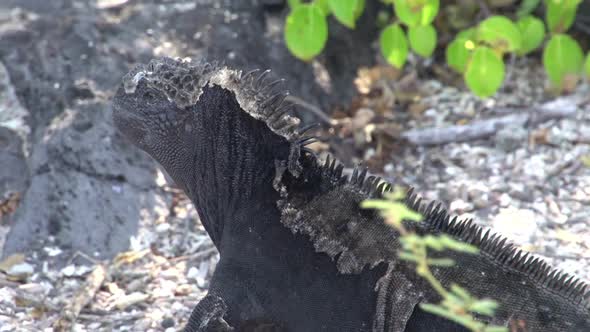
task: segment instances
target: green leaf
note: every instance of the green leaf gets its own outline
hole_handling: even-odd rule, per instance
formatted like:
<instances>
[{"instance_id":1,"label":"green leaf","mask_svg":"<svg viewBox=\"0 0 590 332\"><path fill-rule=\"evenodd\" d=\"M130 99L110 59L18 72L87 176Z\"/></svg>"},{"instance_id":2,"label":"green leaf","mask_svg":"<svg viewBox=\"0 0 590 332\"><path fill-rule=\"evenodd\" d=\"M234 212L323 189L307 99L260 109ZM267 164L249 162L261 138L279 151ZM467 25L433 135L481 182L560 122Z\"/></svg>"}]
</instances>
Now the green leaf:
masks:
<instances>
[{"instance_id":1,"label":"green leaf","mask_svg":"<svg viewBox=\"0 0 590 332\"><path fill-rule=\"evenodd\" d=\"M328 4L331 11L334 15L338 21L349 28L354 29L356 20L360 15L364 8L365 2L364 0L328 0Z\"/></svg>"},{"instance_id":2,"label":"green leaf","mask_svg":"<svg viewBox=\"0 0 590 332\"><path fill-rule=\"evenodd\" d=\"M464 304L465 301L461 298L455 294L451 293L453 292L448 292L445 296L443 302L441 302L442 305L447 308L459 307L463 307L465 303Z\"/></svg>"},{"instance_id":3,"label":"green leaf","mask_svg":"<svg viewBox=\"0 0 590 332\"><path fill-rule=\"evenodd\" d=\"M292 9L300 5L301 5L301 0L288 0L288 4L291 9Z\"/></svg>"},{"instance_id":4,"label":"green leaf","mask_svg":"<svg viewBox=\"0 0 590 332\"><path fill-rule=\"evenodd\" d=\"M469 311L483 315L490 316L491 318L494 314L494 313L498 306L498 304L496 301L489 299L483 299L475 302L469 306Z\"/></svg>"},{"instance_id":5,"label":"green leaf","mask_svg":"<svg viewBox=\"0 0 590 332\"><path fill-rule=\"evenodd\" d=\"M445 247L444 245L440 240L439 236L431 235L427 235L422 238L425 245L432 249L433 249L437 251L442 251Z\"/></svg>"},{"instance_id":6,"label":"green leaf","mask_svg":"<svg viewBox=\"0 0 590 332\"><path fill-rule=\"evenodd\" d=\"M438 258L434 259L430 258L432 259L427 259L427 263L429 266L446 267L451 267L455 265L455 261L453 259L447 258Z\"/></svg>"},{"instance_id":7,"label":"green leaf","mask_svg":"<svg viewBox=\"0 0 590 332\"><path fill-rule=\"evenodd\" d=\"M476 246L457 240L446 234L439 235L439 240L445 247L455 251L468 253L472 254L476 254L480 251Z\"/></svg>"},{"instance_id":8,"label":"green leaf","mask_svg":"<svg viewBox=\"0 0 590 332\"><path fill-rule=\"evenodd\" d=\"M418 263L422 260L421 259L415 256L413 253L409 252L398 252L398 257L403 260Z\"/></svg>"},{"instance_id":9,"label":"green leaf","mask_svg":"<svg viewBox=\"0 0 590 332\"><path fill-rule=\"evenodd\" d=\"M449 315L452 315L447 309L441 306L427 303L420 303L419 305L421 309L427 312L440 316L449 318Z\"/></svg>"},{"instance_id":10,"label":"green leaf","mask_svg":"<svg viewBox=\"0 0 590 332\"><path fill-rule=\"evenodd\" d=\"M590 52L589 52L586 58L585 65L584 65L586 77L589 81L590 79Z\"/></svg>"},{"instance_id":11,"label":"green leaf","mask_svg":"<svg viewBox=\"0 0 590 332\"><path fill-rule=\"evenodd\" d=\"M435 29L432 25L427 25L423 26L412 26L408 28L408 37L410 44L411 48L419 55L426 58L431 56L436 46L437 38L437 33Z\"/></svg>"},{"instance_id":12,"label":"green leaf","mask_svg":"<svg viewBox=\"0 0 590 332\"><path fill-rule=\"evenodd\" d=\"M517 12L517 17L521 18L525 16L529 15L537 8L540 3L541 0L523 0L521 3Z\"/></svg>"},{"instance_id":13,"label":"green leaf","mask_svg":"<svg viewBox=\"0 0 590 332\"><path fill-rule=\"evenodd\" d=\"M419 305L421 309L425 311L445 318L464 326L471 326L472 318L470 317L461 316L443 307L436 305L425 303L420 303Z\"/></svg>"},{"instance_id":14,"label":"green leaf","mask_svg":"<svg viewBox=\"0 0 590 332\"><path fill-rule=\"evenodd\" d=\"M480 23L477 29L477 40L480 42L484 42L500 54L515 51L521 48L522 41L520 32L517 26L509 19L503 16L492 16Z\"/></svg>"},{"instance_id":15,"label":"green leaf","mask_svg":"<svg viewBox=\"0 0 590 332\"><path fill-rule=\"evenodd\" d=\"M391 212L395 215L401 220L413 221L418 222L422 220L423 216L418 212L416 212L408 208L405 204L401 203L395 202L393 208Z\"/></svg>"},{"instance_id":16,"label":"green leaf","mask_svg":"<svg viewBox=\"0 0 590 332\"><path fill-rule=\"evenodd\" d=\"M487 47L477 47L473 53L470 61L464 74L464 78L467 85L476 95L483 98L493 95L500 87L504 78L505 71L503 62L493 50Z\"/></svg>"},{"instance_id":17,"label":"green leaf","mask_svg":"<svg viewBox=\"0 0 590 332\"><path fill-rule=\"evenodd\" d=\"M486 326L486 329L485 327L484 332L509 332L509 328L508 327L500 326Z\"/></svg>"},{"instance_id":18,"label":"green leaf","mask_svg":"<svg viewBox=\"0 0 590 332\"><path fill-rule=\"evenodd\" d=\"M407 247L411 247L414 245L421 243L422 239L421 236L418 235L414 233L409 233L411 234L407 234L399 239L402 244L409 246Z\"/></svg>"},{"instance_id":19,"label":"green leaf","mask_svg":"<svg viewBox=\"0 0 590 332\"><path fill-rule=\"evenodd\" d=\"M538 48L541 44L545 36L545 28L543 22L539 19L533 16L525 16L518 20L516 24L520 31L522 38L522 42L521 47L518 51L519 54L522 55L526 54Z\"/></svg>"},{"instance_id":20,"label":"green leaf","mask_svg":"<svg viewBox=\"0 0 590 332\"><path fill-rule=\"evenodd\" d=\"M550 39L545 48L543 54L543 64L550 80L553 85L561 89L565 78L570 75L578 75L581 73L584 59L583 58L584 56L581 48L577 42L570 36L562 34L556 34Z\"/></svg>"},{"instance_id":21,"label":"green leaf","mask_svg":"<svg viewBox=\"0 0 590 332\"><path fill-rule=\"evenodd\" d=\"M373 199L362 201L360 206L365 209L372 209L385 210L392 209L394 206L394 202L389 201L385 200Z\"/></svg>"},{"instance_id":22,"label":"green leaf","mask_svg":"<svg viewBox=\"0 0 590 332\"><path fill-rule=\"evenodd\" d=\"M408 42L404 32L398 24L392 24L385 28L380 35L380 46L382 54L389 64L401 70L407 59L408 51Z\"/></svg>"},{"instance_id":23,"label":"green leaf","mask_svg":"<svg viewBox=\"0 0 590 332\"><path fill-rule=\"evenodd\" d=\"M328 1L330 0L316 0L312 3L320 8L324 14L326 16L330 14L330 7Z\"/></svg>"},{"instance_id":24,"label":"green leaf","mask_svg":"<svg viewBox=\"0 0 590 332\"><path fill-rule=\"evenodd\" d=\"M460 73L463 73L466 67L470 55L470 51L465 46L466 41L459 39L455 39L447 46L446 51L446 59L447 63L451 68Z\"/></svg>"},{"instance_id":25,"label":"green leaf","mask_svg":"<svg viewBox=\"0 0 590 332\"><path fill-rule=\"evenodd\" d=\"M465 301L469 301L471 298L471 296L469 292L468 291L457 284L453 283L450 288L451 292L452 292L462 300Z\"/></svg>"},{"instance_id":26,"label":"green leaf","mask_svg":"<svg viewBox=\"0 0 590 332\"><path fill-rule=\"evenodd\" d=\"M546 1L546 19L548 30L552 33L561 33L565 32L570 28L574 21L576 14L578 4L581 0L564 0L560 1Z\"/></svg>"},{"instance_id":27,"label":"green leaf","mask_svg":"<svg viewBox=\"0 0 590 332\"><path fill-rule=\"evenodd\" d=\"M327 40L328 32L326 17L320 8L314 4L303 4L294 8L288 16L286 20L285 31L285 36L286 44L291 53L297 57L305 61L310 60L321 52Z\"/></svg>"},{"instance_id":28,"label":"green leaf","mask_svg":"<svg viewBox=\"0 0 590 332\"><path fill-rule=\"evenodd\" d=\"M440 4L440 0L425 0L421 1L411 0L393 0L396 14L402 23L403 23L410 27L420 25L427 25L431 24L438 13Z\"/></svg>"},{"instance_id":29,"label":"green leaf","mask_svg":"<svg viewBox=\"0 0 590 332\"><path fill-rule=\"evenodd\" d=\"M447 63L451 68L460 73L464 73L467 64L470 58L471 53L475 46L475 42L474 41L476 32L474 28L472 28L459 32L453 41L447 45L446 52L446 59Z\"/></svg>"},{"instance_id":30,"label":"green leaf","mask_svg":"<svg viewBox=\"0 0 590 332\"><path fill-rule=\"evenodd\" d=\"M400 201L404 199L405 197L405 193L403 189L398 186L395 186L393 191L389 192L386 192L384 195L387 199L396 201Z\"/></svg>"},{"instance_id":31,"label":"green leaf","mask_svg":"<svg viewBox=\"0 0 590 332\"><path fill-rule=\"evenodd\" d=\"M458 33L456 37L458 39L470 40L474 41L476 39L477 35L477 30L474 28L468 28L470 29L463 30Z\"/></svg>"}]
</instances>

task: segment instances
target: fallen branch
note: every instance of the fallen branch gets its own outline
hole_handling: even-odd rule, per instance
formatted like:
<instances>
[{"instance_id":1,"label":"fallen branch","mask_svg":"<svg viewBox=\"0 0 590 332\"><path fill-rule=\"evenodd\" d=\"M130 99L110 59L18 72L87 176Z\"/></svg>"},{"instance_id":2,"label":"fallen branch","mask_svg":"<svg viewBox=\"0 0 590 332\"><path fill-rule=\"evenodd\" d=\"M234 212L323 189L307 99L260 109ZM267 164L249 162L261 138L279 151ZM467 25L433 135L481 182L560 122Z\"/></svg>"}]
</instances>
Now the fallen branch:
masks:
<instances>
[{"instance_id":1,"label":"fallen branch","mask_svg":"<svg viewBox=\"0 0 590 332\"><path fill-rule=\"evenodd\" d=\"M0 287L5 287L16 288L20 283L9 280L2 278L0 280Z\"/></svg>"},{"instance_id":2,"label":"fallen branch","mask_svg":"<svg viewBox=\"0 0 590 332\"><path fill-rule=\"evenodd\" d=\"M311 104L300 98L292 95L287 95L286 100L294 104L298 105L302 107L302 109L306 110L310 112L316 116L325 123L329 125L334 125L335 121L331 118L322 110L318 107L312 104Z\"/></svg>"},{"instance_id":3,"label":"fallen branch","mask_svg":"<svg viewBox=\"0 0 590 332\"><path fill-rule=\"evenodd\" d=\"M79 289L71 302L66 305L61 314L59 319L54 324L55 331L71 331L73 327L74 323L77 319L80 312L94 297L96 293L103 283L107 275L107 271L105 266L99 263L87 277L85 285Z\"/></svg>"},{"instance_id":4,"label":"fallen branch","mask_svg":"<svg viewBox=\"0 0 590 332\"><path fill-rule=\"evenodd\" d=\"M79 319L82 320L92 322L99 322L103 324L112 324L113 322L132 321L145 317L145 313L141 312L133 312L131 313L121 312L111 315L107 315L100 313L86 312L88 313L83 313L79 315Z\"/></svg>"},{"instance_id":5,"label":"fallen branch","mask_svg":"<svg viewBox=\"0 0 590 332\"><path fill-rule=\"evenodd\" d=\"M549 120L575 116L579 106L584 100L578 96L560 98L528 110L518 110L518 114L511 114L483 120L477 120L465 125L456 125L440 128L434 127L408 130L400 135L411 143L417 145L437 145L455 142L462 142L485 138L493 135L504 126L511 125L519 125L521 126L538 124Z\"/></svg>"},{"instance_id":6,"label":"fallen branch","mask_svg":"<svg viewBox=\"0 0 590 332\"><path fill-rule=\"evenodd\" d=\"M49 301L47 301L45 297L38 294L34 294L24 291L19 288L14 289L15 293L14 299L18 306L23 307L36 308L40 309L44 311L56 311L60 309Z\"/></svg>"},{"instance_id":7,"label":"fallen branch","mask_svg":"<svg viewBox=\"0 0 590 332\"><path fill-rule=\"evenodd\" d=\"M116 308L117 310L122 311L131 306L135 304L145 302L149 297L149 295L141 292L134 292L129 294L125 294L121 296L114 296L116 297L112 303L108 306L108 310L112 310Z\"/></svg>"},{"instance_id":8,"label":"fallen branch","mask_svg":"<svg viewBox=\"0 0 590 332\"><path fill-rule=\"evenodd\" d=\"M217 248L212 245L211 246L205 249L195 253L189 255L185 255L177 257L172 258L168 260L169 262L174 263L185 260L201 260L206 258L211 255L216 253L217 252Z\"/></svg>"}]
</instances>

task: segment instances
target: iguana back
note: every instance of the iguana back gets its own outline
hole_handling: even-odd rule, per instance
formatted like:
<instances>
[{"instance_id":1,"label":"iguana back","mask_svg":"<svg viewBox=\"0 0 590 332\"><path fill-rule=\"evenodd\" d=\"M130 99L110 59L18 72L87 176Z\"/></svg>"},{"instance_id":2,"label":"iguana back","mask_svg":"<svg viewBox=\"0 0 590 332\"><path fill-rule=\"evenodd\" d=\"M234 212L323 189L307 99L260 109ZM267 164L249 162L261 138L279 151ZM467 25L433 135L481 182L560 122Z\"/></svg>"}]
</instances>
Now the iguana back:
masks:
<instances>
[{"instance_id":1,"label":"iguana back","mask_svg":"<svg viewBox=\"0 0 590 332\"><path fill-rule=\"evenodd\" d=\"M115 124L129 139L157 160L194 202L203 224L220 253L220 259L211 282L209 293L196 307L185 331L462 331L457 324L419 310L418 303L439 301L438 295L422 280L416 276L412 265L396 257L400 246L397 232L385 224L376 212L358 207L363 200L380 196L391 188L390 184L358 170L349 178L342 175L342 166L336 161L321 162L306 146L311 140L299 126L299 120L289 114L290 105L284 101L284 93L273 93L275 82L267 83L264 73L244 73L221 67L164 58L139 66L126 75L113 101ZM425 205L411 192L405 203L425 216L423 223L413 226L418 233L446 233L481 248L478 255L443 252L458 262L454 268L433 269L435 276L446 285L457 282L477 296L493 298L501 304L492 323L516 328L520 331L590 331L590 311L588 286L573 276L556 271L545 263L517 249L501 237L484 231L470 221L452 220L440 206Z\"/></svg>"}]
</instances>

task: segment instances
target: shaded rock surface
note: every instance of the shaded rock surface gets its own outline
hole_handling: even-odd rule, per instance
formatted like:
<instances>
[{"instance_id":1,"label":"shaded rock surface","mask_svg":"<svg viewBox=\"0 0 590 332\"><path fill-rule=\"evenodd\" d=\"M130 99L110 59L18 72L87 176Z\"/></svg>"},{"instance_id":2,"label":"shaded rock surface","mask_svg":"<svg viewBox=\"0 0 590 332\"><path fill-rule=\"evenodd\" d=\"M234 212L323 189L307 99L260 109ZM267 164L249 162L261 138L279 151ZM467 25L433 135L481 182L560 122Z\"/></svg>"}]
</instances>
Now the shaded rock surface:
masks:
<instances>
[{"instance_id":1,"label":"shaded rock surface","mask_svg":"<svg viewBox=\"0 0 590 332\"><path fill-rule=\"evenodd\" d=\"M22 149L22 140L15 131L4 127L0 127L0 192L6 195L23 191L26 187L28 178L28 169Z\"/></svg>"},{"instance_id":2,"label":"shaded rock surface","mask_svg":"<svg viewBox=\"0 0 590 332\"><path fill-rule=\"evenodd\" d=\"M155 166L148 158L126 144L120 142L120 137L114 134L108 111L102 104L83 105L77 110L67 110L53 120L46 129L42 139L44 143L36 146L30 159L32 176L30 185L23 197L21 204L11 220L13 224L4 248L5 254L28 251L33 248L41 248L49 237L55 238L55 244L63 248L103 257L110 257L128 248L130 235L136 232L140 218L155 219L153 207L165 203L166 196L157 191L154 181Z\"/></svg>"}]
</instances>

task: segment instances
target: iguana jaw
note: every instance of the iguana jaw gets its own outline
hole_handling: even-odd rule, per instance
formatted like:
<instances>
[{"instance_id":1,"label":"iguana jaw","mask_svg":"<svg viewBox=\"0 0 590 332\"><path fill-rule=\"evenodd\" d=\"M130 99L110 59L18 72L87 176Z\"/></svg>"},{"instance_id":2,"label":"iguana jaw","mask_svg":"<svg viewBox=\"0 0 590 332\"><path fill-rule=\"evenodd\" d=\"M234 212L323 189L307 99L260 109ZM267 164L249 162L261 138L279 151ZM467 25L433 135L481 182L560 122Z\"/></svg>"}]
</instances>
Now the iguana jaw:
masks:
<instances>
[{"instance_id":1,"label":"iguana jaw","mask_svg":"<svg viewBox=\"0 0 590 332\"><path fill-rule=\"evenodd\" d=\"M246 78L238 71L204 65L200 66L176 60L164 59L151 61L149 65L140 65L126 76L114 99L114 120L117 127L138 146L158 161L194 202L204 225L214 242L219 244L225 223L238 213L242 213L252 205L276 208L276 194L272 186L276 162L295 171L297 165L289 165L288 161L293 145L289 140L297 137L296 127L299 120L287 115L272 117L282 99L259 93L257 79Z\"/></svg>"},{"instance_id":2,"label":"iguana jaw","mask_svg":"<svg viewBox=\"0 0 590 332\"><path fill-rule=\"evenodd\" d=\"M143 149L146 147L144 141L145 136L147 132L147 128L143 123L141 117L133 113L128 111L128 108L121 104L115 104L113 107L113 118L115 126L128 140L135 143L139 147Z\"/></svg>"}]
</instances>

